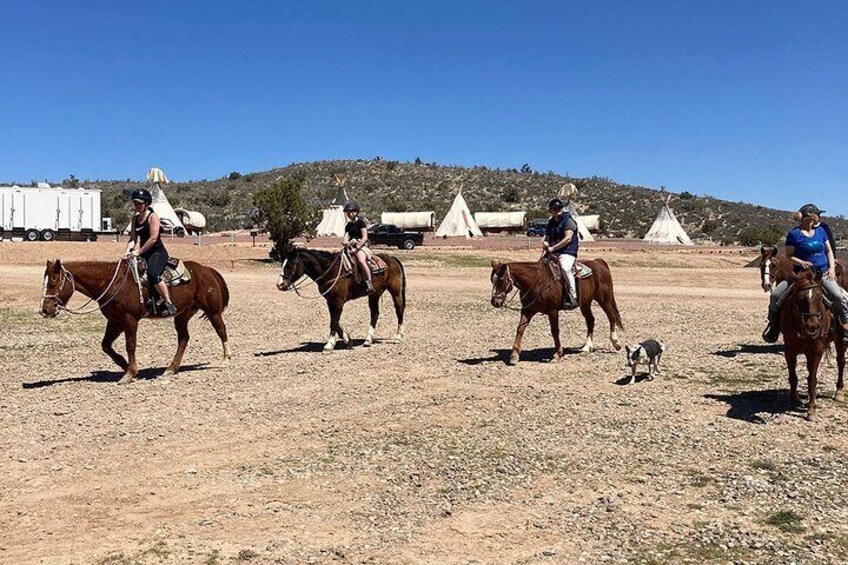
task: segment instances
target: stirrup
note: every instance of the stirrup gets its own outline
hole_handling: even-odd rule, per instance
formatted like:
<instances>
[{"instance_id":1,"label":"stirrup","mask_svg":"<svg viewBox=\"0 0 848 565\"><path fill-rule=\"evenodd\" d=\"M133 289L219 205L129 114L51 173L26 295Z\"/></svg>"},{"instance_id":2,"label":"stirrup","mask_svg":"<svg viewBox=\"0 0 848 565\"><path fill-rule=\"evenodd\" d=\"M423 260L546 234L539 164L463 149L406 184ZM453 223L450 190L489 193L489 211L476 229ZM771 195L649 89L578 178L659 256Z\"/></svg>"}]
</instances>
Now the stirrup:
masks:
<instances>
[{"instance_id":1,"label":"stirrup","mask_svg":"<svg viewBox=\"0 0 848 565\"><path fill-rule=\"evenodd\" d=\"M762 338L765 342L770 343L776 343L778 339L780 334L780 330L779 326L774 326L770 323L762 333Z\"/></svg>"}]
</instances>

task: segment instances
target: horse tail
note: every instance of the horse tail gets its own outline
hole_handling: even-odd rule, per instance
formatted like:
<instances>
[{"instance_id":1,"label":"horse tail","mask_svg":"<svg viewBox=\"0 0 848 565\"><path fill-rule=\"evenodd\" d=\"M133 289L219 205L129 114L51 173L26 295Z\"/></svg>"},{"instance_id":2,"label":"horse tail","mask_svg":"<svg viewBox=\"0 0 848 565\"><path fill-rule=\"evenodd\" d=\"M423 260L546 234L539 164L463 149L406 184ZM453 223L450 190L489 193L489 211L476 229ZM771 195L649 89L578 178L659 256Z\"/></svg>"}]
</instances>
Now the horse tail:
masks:
<instances>
[{"instance_id":1,"label":"horse tail","mask_svg":"<svg viewBox=\"0 0 848 565\"><path fill-rule=\"evenodd\" d=\"M221 310L218 314L225 312L229 305L230 295L228 287L224 278L215 268L207 267L218 284L222 297L222 305ZM205 311L201 316L201 319L208 319L208 315Z\"/></svg>"},{"instance_id":2,"label":"horse tail","mask_svg":"<svg viewBox=\"0 0 848 565\"><path fill-rule=\"evenodd\" d=\"M614 321L617 328L624 331L623 321L619 311L615 297L613 281L610 269L608 263L602 258L597 258L594 260L603 265L605 278L607 279L609 286L609 303L614 315Z\"/></svg>"},{"instance_id":3,"label":"horse tail","mask_svg":"<svg viewBox=\"0 0 848 565\"><path fill-rule=\"evenodd\" d=\"M395 257L392 258L397 262L401 272L401 279L402 285L401 290L401 294L404 306L405 308L406 302L406 293L407 281L404 267L401 261Z\"/></svg>"}]
</instances>

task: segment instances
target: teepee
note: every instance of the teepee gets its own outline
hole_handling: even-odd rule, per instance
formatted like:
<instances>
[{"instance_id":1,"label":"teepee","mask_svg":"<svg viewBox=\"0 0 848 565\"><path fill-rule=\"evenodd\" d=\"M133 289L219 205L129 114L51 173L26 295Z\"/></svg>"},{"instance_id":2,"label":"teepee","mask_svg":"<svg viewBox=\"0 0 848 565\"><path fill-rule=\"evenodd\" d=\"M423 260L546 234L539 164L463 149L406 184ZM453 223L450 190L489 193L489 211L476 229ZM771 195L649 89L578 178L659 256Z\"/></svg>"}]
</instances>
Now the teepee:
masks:
<instances>
[{"instance_id":1,"label":"teepee","mask_svg":"<svg viewBox=\"0 0 848 565\"><path fill-rule=\"evenodd\" d=\"M174 234L180 237L184 237L186 233L186 229L172 206L168 200L161 185L170 183L169 179L161 169L154 167L147 172L147 179L155 185L151 191L152 201L151 207L159 218L164 232ZM130 233L132 226L132 219L126 228L126 233Z\"/></svg>"},{"instance_id":2,"label":"teepee","mask_svg":"<svg viewBox=\"0 0 848 565\"><path fill-rule=\"evenodd\" d=\"M337 188L336 195L327 208L323 211L322 218L316 229L316 236L330 236L343 237L347 220L343 211L344 205L350 201L344 187L347 178L336 174L334 178Z\"/></svg>"},{"instance_id":3,"label":"teepee","mask_svg":"<svg viewBox=\"0 0 848 565\"><path fill-rule=\"evenodd\" d=\"M670 195L665 201L658 215L653 224L643 239L647 243L653 245L694 245L693 243L680 224L668 204L670 200Z\"/></svg>"},{"instance_id":4,"label":"teepee","mask_svg":"<svg viewBox=\"0 0 848 565\"><path fill-rule=\"evenodd\" d=\"M453 237L457 236L470 238L483 236L470 211L462 194L462 186L460 186L456 196L447 214L440 224L435 233L435 237Z\"/></svg>"},{"instance_id":5,"label":"teepee","mask_svg":"<svg viewBox=\"0 0 848 565\"><path fill-rule=\"evenodd\" d=\"M572 183L567 183L560 188L557 196L566 201L565 204L567 210L574 220L577 225L578 231L578 236L581 241L595 241L586 224L582 219L570 199L576 195L578 191L576 186Z\"/></svg>"}]
</instances>

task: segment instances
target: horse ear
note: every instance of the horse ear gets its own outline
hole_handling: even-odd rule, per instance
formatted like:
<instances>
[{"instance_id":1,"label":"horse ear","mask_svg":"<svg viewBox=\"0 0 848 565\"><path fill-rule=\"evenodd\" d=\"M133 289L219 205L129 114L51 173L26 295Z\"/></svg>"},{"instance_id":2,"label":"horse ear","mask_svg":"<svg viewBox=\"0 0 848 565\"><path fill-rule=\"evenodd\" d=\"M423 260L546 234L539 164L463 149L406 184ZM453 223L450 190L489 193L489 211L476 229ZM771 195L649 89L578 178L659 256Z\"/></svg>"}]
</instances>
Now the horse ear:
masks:
<instances>
[{"instance_id":1,"label":"horse ear","mask_svg":"<svg viewBox=\"0 0 848 565\"><path fill-rule=\"evenodd\" d=\"M61 260L57 258L53 263L53 271L57 273L61 272Z\"/></svg>"},{"instance_id":2,"label":"horse ear","mask_svg":"<svg viewBox=\"0 0 848 565\"><path fill-rule=\"evenodd\" d=\"M774 257L776 256L778 251L776 247L772 247L771 250L770 257Z\"/></svg>"}]
</instances>

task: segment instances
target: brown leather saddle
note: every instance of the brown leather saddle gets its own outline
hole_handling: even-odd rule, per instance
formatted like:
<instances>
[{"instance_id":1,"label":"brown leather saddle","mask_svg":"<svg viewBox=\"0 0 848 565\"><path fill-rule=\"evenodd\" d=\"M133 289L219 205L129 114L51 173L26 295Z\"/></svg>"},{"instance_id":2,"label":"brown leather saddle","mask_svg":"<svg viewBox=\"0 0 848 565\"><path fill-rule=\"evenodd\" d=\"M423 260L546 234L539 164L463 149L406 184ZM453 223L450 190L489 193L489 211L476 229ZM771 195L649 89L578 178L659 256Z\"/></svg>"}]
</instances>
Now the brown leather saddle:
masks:
<instances>
[{"instance_id":1,"label":"brown leather saddle","mask_svg":"<svg viewBox=\"0 0 848 565\"><path fill-rule=\"evenodd\" d=\"M165 270L161 278L168 288L186 284L191 281L191 273L185 266L182 260L174 257L169 257ZM143 258L139 258L138 263L138 270L141 286L147 287L147 265Z\"/></svg>"},{"instance_id":2,"label":"brown leather saddle","mask_svg":"<svg viewBox=\"0 0 848 565\"><path fill-rule=\"evenodd\" d=\"M588 278L593 275L593 270L588 266L582 262L576 261L572 269L576 281ZM555 280L561 280L564 276L560 263L549 258L543 258L542 261L547 264Z\"/></svg>"}]
</instances>

